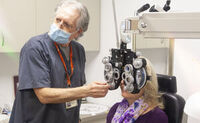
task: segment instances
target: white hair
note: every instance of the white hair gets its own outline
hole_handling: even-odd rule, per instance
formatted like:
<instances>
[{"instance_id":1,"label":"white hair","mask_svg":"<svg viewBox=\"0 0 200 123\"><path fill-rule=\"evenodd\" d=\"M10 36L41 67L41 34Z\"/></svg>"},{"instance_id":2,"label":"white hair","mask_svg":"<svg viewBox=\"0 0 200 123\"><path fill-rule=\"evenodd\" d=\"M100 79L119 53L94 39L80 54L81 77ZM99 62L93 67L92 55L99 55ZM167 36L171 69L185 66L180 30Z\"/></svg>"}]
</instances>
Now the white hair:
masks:
<instances>
[{"instance_id":1,"label":"white hair","mask_svg":"<svg viewBox=\"0 0 200 123\"><path fill-rule=\"evenodd\" d=\"M82 29L83 32L87 31L89 23L90 18L89 15L87 8L81 3L76 0L62 0L58 5L58 7L56 9L56 14L58 11L58 9L67 7L69 6L76 10L78 10L80 13L80 15L76 23L76 28L78 29ZM79 36L80 38L83 34L83 33Z\"/></svg>"}]
</instances>

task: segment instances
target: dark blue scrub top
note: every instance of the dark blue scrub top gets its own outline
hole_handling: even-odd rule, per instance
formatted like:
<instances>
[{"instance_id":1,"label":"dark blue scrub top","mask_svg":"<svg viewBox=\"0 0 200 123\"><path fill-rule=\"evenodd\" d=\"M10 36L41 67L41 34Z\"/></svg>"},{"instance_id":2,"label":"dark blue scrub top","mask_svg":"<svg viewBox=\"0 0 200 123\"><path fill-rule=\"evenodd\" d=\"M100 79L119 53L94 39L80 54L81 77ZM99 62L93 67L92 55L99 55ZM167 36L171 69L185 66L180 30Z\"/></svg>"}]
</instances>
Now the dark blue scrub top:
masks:
<instances>
[{"instance_id":1,"label":"dark blue scrub top","mask_svg":"<svg viewBox=\"0 0 200 123\"><path fill-rule=\"evenodd\" d=\"M67 86L66 76L64 68L56 49L55 45L48 35L47 33L41 35L33 37L26 43L22 49L20 54L19 77L19 85L18 90L14 104L11 116L9 123L78 123L79 117L80 103L80 99L78 102L78 106L70 109L65 109L65 103L53 104L44 104L40 103L33 90L33 88L51 87L52 88L66 88ZM81 86L86 83L84 70L85 68L85 51L82 45L75 41L71 41L73 56L74 72L71 78L71 87L77 87ZM66 57L65 59L66 65L67 63ZM61 50L63 57L64 54Z\"/></svg>"}]
</instances>

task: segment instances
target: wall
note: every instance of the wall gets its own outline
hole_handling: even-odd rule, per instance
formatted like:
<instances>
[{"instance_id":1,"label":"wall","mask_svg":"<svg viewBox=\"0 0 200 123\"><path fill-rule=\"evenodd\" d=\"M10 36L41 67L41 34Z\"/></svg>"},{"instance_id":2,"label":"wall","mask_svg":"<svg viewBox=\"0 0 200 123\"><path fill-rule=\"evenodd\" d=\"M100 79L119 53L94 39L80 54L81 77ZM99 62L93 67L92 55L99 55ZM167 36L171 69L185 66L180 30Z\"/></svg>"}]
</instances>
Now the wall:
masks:
<instances>
[{"instance_id":1,"label":"wall","mask_svg":"<svg viewBox=\"0 0 200 123\"><path fill-rule=\"evenodd\" d=\"M175 53L174 55L176 56L174 60L174 74L177 78L178 84L178 93L184 96L185 100L186 99L194 93L198 91L200 91L200 80L199 76L200 70L200 56L199 52L200 40L198 39L192 39L184 40L180 39L175 41Z\"/></svg>"},{"instance_id":2,"label":"wall","mask_svg":"<svg viewBox=\"0 0 200 123\"><path fill-rule=\"evenodd\" d=\"M175 42L174 57L175 55L174 62L174 74L177 78L178 95L179 94L183 96L185 100L187 100L189 96L198 91L200 91L200 80L199 76L200 70L200 53L199 55L200 49L199 50L200 43L200 39L176 39ZM196 0L184 1L186 0L175 0L173 6L177 8L174 8L181 11L195 12L199 12L200 10L199 6L200 2L200 1ZM192 121L193 119L192 117L188 117L188 123L197 123Z\"/></svg>"},{"instance_id":3,"label":"wall","mask_svg":"<svg viewBox=\"0 0 200 123\"><path fill-rule=\"evenodd\" d=\"M0 53L0 107L2 107L6 104L10 105L11 108L13 102L14 96L14 89L13 76L18 74L19 59L19 54L17 53Z\"/></svg>"},{"instance_id":4,"label":"wall","mask_svg":"<svg viewBox=\"0 0 200 123\"><path fill-rule=\"evenodd\" d=\"M200 91L200 80L199 76L200 68L200 55L199 53L200 39L176 39L175 42L175 50L174 57L175 55L174 62L174 74L177 78L178 82L178 93L184 96L185 100L186 99L193 93L197 91ZM200 10L199 6L198 6L200 3L200 1L196 0L186 1L180 0L176 0L176 5L179 10L181 10L193 12L199 12Z\"/></svg>"}]
</instances>

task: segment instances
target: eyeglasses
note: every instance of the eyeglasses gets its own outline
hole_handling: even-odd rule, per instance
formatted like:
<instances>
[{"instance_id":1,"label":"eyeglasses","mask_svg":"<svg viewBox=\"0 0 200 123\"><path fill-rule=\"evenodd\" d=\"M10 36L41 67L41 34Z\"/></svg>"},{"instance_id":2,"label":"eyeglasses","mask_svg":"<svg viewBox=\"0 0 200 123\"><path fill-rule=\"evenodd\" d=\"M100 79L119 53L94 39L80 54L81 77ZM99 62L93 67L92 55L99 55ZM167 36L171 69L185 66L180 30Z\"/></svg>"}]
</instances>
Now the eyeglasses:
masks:
<instances>
[{"instance_id":1,"label":"eyeglasses","mask_svg":"<svg viewBox=\"0 0 200 123\"><path fill-rule=\"evenodd\" d=\"M68 22L64 21L61 20L63 19L57 18L56 17L56 22L57 24L61 24L64 28L69 30L72 31L74 30L74 25L70 25Z\"/></svg>"}]
</instances>

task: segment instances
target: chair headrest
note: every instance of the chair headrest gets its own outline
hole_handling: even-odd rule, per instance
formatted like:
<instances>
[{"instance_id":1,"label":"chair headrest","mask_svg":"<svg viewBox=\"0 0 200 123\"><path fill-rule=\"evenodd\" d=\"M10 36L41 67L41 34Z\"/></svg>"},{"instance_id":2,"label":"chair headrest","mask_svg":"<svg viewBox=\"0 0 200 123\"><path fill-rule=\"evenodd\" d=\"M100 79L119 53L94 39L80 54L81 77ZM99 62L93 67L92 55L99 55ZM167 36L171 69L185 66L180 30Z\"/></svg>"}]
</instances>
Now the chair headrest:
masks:
<instances>
[{"instance_id":1,"label":"chair headrest","mask_svg":"<svg viewBox=\"0 0 200 123\"><path fill-rule=\"evenodd\" d=\"M177 92L177 88L176 77L175 76L171 76L159 74L157 74L158 84L159 88L159 92L162 92L175 93Z\"/></svg>"}]
</instances>

